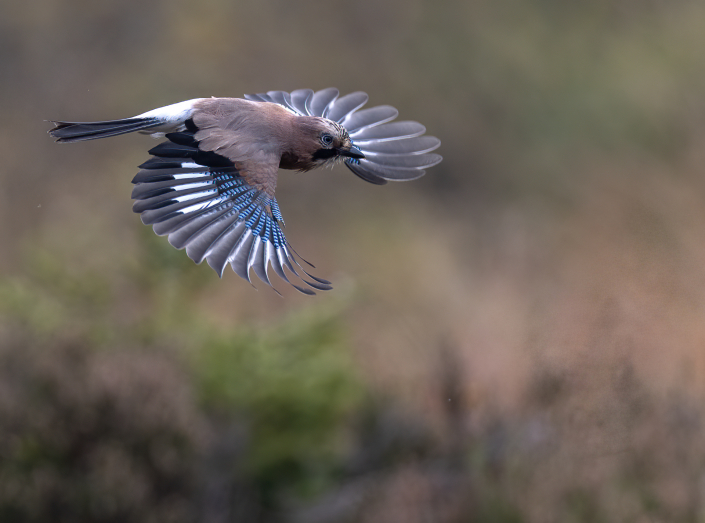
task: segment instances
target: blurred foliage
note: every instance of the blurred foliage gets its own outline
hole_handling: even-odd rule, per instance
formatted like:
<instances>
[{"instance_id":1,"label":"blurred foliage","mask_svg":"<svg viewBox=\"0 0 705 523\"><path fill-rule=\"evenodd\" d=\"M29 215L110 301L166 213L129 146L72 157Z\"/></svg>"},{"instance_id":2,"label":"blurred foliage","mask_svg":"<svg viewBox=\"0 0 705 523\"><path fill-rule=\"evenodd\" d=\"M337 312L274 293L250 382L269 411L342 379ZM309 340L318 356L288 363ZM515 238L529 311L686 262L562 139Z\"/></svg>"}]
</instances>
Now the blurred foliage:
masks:
<instances>
[{"instance_id":1,"label":"blurred foliage","mask_svg":"<svg viewBox=\"0 0 705 523\"><path fill-rule=\"evenodd\" d=\"M144 237L144 263L124 269L140 284L140 291L151 311L148 328L142 319L118 326L111 317L117 290L111 288L111 275L74 274L47 255L36 254L26 279L12 278L0 282L0 302L3 336L0 369L4 400L0 438L11 443L5 446L1 466L0 514L16 521L108 521L128 519L142 521L188 521L196 513L202 487L198 478L199 460L231 459L231 482L245 483L266 509L273 509L284 495L308 496L332 484L346 449L345 430L354 414L362 409L363 391L350 362L339 317L343 309L309 310L283 320L280 326L219 329L203 317L191 317L189 301L197 288L183 271L180 258L166 259L166 250L150 235ZM219 442L218 427L242 426L245 438ZM169 353L137 347L156 339L173 343ZM158 260L162 271L155 271L151 260ZM162 453L170 468L161 470ZM190 372L182 371L183 362L189 362ZM46 486L34 486L45 475ZM162 294L169 288L169 300ZM181 365L174 358L181 353Z\"/></svg>"},{"instance_id":2,"label":"blurred foliage","mask_svg":"<svg viewBox=\"0 0 705 523\"><path fill-rule=\"evenodd\" d=\"M247 440L253 444L246 457L245 470L270 490L294 485L299 490L298 494L315 492L323 486L329 485L345 443L343 429L353 413L361 408L362 389L355 377L345 346L339 320L335 314L323 316L310 311L290 318L282 325L265 331L250 329L236 336L228 335L208 341L194 357L201 397L206 407L220 413L237 412L246 420Z\"/></svg>"},{"instance_id":3,"label":"blurred foliage","mask_svg":"<svg viewBox=\"0 0 705 523\"><path fill-rule=\"evenodd\" d=\"M431 374L439 385L443 428L435 428L392 400L372 400L351 359L341 318L348 306L310 307L270 325L225 328L194 312L188 303L199 290L186 276L182 287L170 290L179 300L163 301L158 291L166 284L159 278L135 274L136 266L151 274L154 238L144 235L144 264L126 266L156 319L146 336L142 318L119 326L111 321L114 290L108 282L117 275L75 275L38 254L36 268L45 278L7 279L0 284L0 440L0 518L17 522L60 521L279 521L334 522L411 521L421 512L446 522L627 521L643 514L669 521L691 521L699 509L698 479L705 455L700 437L704 410L680 394L663 400L647 390L629 364L620 363L607 386L580 382L538 366L516 413L509 415L491 401L478 408L467 402L468 377L460 368L453 347L442 348L441 365ZM670 497L663 484L675 479L695 486L685 498ZM602 427L596 442L588 437L592 426Z\"/></svg>"},{"instance_id":4,"label":"blurred foliage","mask_svg":"<svg viewBox=\"0 0 705 523\"><path fill-rule=\"evenodd\" d=\"M97 352L78 342L43 343L30 337L3 339L0 348L0 437L3 443L0 453L0 520L5 521L28 522L185 521L191 521L190 497L195 487L195 476L203 419L192 401L183 372L165 355L124 350Z\"/></svg>"}]
</instances>

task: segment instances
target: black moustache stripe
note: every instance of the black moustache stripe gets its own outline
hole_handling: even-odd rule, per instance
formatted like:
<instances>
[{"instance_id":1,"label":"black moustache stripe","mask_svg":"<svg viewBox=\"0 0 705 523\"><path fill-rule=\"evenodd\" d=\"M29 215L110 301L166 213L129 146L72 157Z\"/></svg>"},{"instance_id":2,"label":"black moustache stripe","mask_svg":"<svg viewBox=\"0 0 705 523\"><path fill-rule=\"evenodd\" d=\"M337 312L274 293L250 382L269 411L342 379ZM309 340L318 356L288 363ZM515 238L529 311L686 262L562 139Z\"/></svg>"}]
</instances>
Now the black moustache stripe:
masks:
<instances>
[{"instance_id":1,"label":"black moustache stripe","mask_svg":"<svg viewBox=\"0 0 705 523\"><path fill-rule=\"evenodd\" d=\"M332 158L338 155L337 151L334 149L317 149L312 156L314 160L327 160Z\"/></svg>"}]
</instances>

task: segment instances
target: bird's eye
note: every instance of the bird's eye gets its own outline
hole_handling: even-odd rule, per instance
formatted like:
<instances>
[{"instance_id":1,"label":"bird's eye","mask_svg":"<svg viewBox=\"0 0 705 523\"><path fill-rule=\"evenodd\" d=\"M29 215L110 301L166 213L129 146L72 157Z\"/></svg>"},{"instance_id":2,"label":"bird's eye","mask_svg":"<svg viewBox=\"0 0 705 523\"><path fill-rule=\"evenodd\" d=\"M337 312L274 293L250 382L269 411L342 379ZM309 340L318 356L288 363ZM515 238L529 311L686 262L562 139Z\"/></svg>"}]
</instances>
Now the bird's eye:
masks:
<instances>
[{"instance_id":1,"label":"bird's eye","mask_svg":"<svg viewBox=\"0 0 705 523\"><path fill-rule=\"evenodd\" d=\"M321 136L321 140L324 145L329 146L333 143L333 136L329 134L324 134Z\"/></svg>"}]
</instances>

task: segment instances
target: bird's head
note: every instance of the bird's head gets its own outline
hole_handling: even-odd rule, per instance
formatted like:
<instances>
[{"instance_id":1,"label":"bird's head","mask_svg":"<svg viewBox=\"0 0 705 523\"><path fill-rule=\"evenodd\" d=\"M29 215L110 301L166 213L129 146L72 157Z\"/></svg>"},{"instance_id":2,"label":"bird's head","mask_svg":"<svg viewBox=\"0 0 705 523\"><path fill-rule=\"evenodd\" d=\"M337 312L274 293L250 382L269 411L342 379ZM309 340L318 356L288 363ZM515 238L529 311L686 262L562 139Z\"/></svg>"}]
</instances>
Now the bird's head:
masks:
<instances>
[{"instance_id":1,"label":"bird's head","mask_svg":"<svg viewBox=\"0 0 705 523\"><path fill-rule=\"evenodd\" d=\"M341 125L329 119L317 117L311 117L305 128L303 139L306 143L307 163L311 163L311 168L323 166L331 166L347 158L360 159L366 158L358 147L354 145L346 129Z\"/></svg>"}]
</instances>

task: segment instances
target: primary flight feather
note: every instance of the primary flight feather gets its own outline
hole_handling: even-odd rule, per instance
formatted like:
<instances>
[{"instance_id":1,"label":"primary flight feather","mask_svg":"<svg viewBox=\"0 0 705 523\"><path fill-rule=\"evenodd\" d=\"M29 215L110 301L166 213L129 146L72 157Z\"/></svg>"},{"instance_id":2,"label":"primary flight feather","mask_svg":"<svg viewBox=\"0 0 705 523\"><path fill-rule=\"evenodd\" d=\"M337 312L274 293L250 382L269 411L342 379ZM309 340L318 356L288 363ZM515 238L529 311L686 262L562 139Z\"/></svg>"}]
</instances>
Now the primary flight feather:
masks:
<instances>
[{"instance_id":1,"label":"primary flight feather","mask_svg":"<svg viewBox=\"0 0 705 523\"><path fill-rule=\"evenodd\" d=\"M189 257L199 264L204 260L221 276L227 263L241 277L250 281L250 270L271 287L269 268L303 294L316 294L312 289L329 291L331 283L308 273L297 259L302 260L287 241L280 227L283 221L275 196L278 168L304 171L341 162L363 180L376 184L416 179L426 173L424 169L440 163L442 157L431 152L441 144L439 139L425 134L425 127L413 121L394 121L399 112L389 105L360 109L369 100L366 93L356 92L340 97L337 89L331 88L315 92L306 88L292 92L274 91L237 98L205 98L189 100L153 110L128 119L84 123L56 121L49 133L61 143L103 138L136 131L168 139L149 151L152 156L133 179L133 210L160 235L167 235L170 243L178 249L185 248ZM291 282L293 276L301 280L307 287Z\"/></svg>"}]
</instances>

